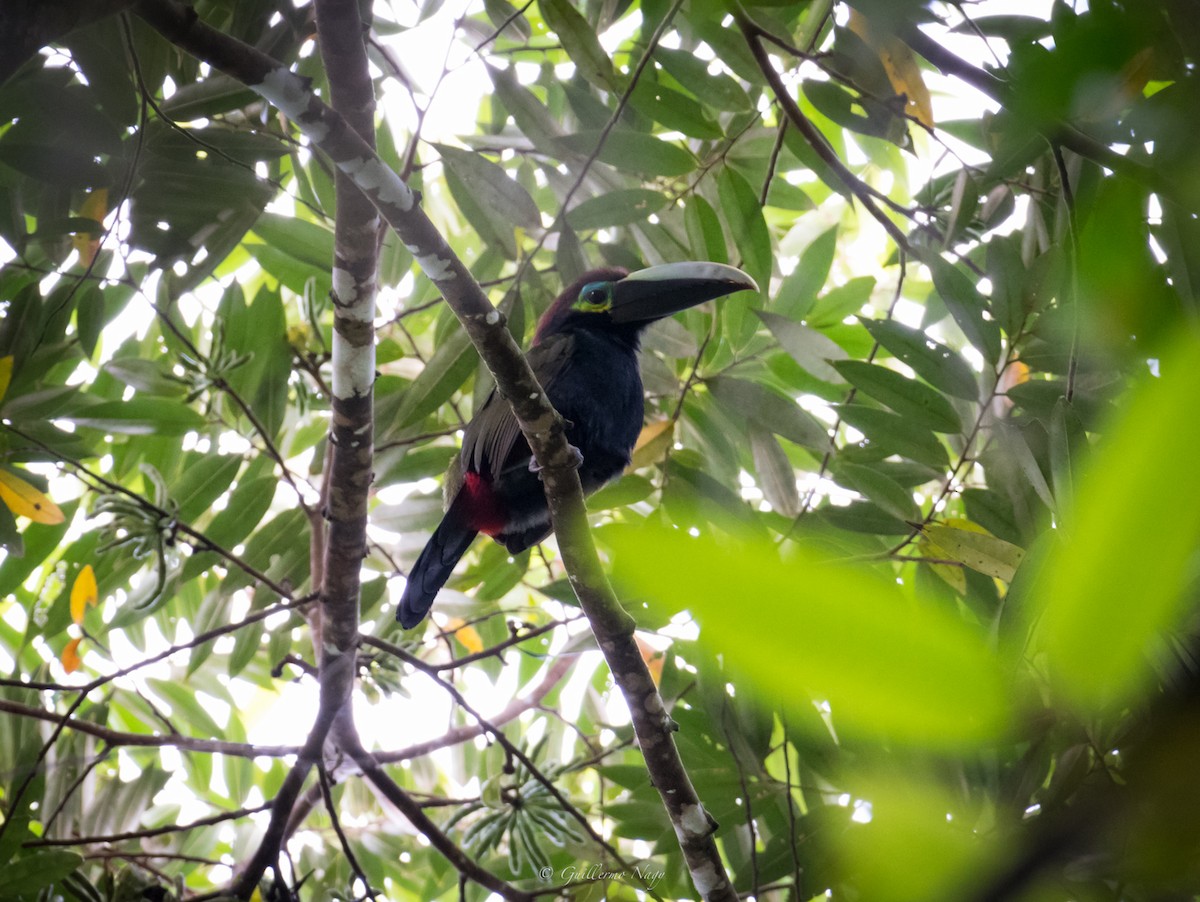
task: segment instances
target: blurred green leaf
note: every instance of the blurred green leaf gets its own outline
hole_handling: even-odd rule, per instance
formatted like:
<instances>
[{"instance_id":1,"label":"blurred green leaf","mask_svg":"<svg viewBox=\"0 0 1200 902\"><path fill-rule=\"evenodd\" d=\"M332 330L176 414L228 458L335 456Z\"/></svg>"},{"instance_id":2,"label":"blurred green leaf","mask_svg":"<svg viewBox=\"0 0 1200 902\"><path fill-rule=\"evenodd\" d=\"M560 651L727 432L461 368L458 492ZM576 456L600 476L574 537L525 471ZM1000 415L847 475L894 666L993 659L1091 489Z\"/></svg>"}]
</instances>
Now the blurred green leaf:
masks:
<instances>
[{"instance_id":1,"label":"blurred green leaf","mask_svg":"<svg viewBox=\"0 0 1200 902\"><path fill-rule=\"evenodd\" d=\"M1067 698L1087 711L1099 712L1126 702L1149 679L1146 656L1154 639L1175 625L1189 596L1182 591L1194 577L1194 555L1200 535L1200 469L1179 463L1190 459L1200 440L1200 420L1178 412L1200 409L1200 384L1193 376L1193 363L1200 354L1200 344L1191 336L1179 341L1162 363L1162 377L1143 379L1086 469L1056 542L1040 572L1036 593L1039 604L1030 611L1037 641L1058 686ZM1171 473L1169 492L1158 483L1163 473Z\"/></svg>"},{"instance_id":2,"label":"blurred green leaf","mask_svg":"<svg viewBox=\"0 0 1200 902\"><path fill-rule=\"evenodd\" d=\"M729 661L756 684L761 695L789 709L827 700L840 733L951 748L996 740L1006 730L1013 710L998 658L988 647L985 636L943 609L906 598L893 583L859 569L837 565L800 550L783 560L771 545L690 536L681 532L640 527L637 531L612 529L606 536L618 553L617 576L622 584L672 611L691 610L700 624L702 641L717 642ZM750 610L732 600L749 597L756 601Z\"/></svg>"}]
</instances>

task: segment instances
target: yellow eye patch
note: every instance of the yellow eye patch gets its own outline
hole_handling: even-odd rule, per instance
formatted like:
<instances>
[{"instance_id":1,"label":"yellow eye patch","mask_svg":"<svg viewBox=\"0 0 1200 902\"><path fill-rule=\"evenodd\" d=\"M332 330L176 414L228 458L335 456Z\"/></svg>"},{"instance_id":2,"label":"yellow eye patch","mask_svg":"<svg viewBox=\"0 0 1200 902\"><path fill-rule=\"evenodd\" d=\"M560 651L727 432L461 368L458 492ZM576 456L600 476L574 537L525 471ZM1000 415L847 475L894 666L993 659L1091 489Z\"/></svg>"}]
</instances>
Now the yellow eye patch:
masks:
<instances>
[{"instance_id":1,"label":"yellow eye patch","mask_svg":"<svg viewBox=\"0 0 1200 902\"><path fill-rule=\"evenodd\" d=\"M584 286L577 300L574 305L574 309L584 312L590 312L594 313L603 312L610 309L612 305L612 284L607 282L593 282Z\"/></svg>"}]
</instances>

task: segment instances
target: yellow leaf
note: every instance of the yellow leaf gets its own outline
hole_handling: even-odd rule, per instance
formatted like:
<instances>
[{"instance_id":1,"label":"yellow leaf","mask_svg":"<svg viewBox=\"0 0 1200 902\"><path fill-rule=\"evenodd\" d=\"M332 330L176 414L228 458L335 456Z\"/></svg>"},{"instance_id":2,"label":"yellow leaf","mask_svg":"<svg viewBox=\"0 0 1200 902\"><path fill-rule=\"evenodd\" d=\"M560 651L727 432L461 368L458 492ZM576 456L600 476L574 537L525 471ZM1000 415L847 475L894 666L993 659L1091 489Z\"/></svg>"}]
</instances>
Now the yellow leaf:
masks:
<instances>
[{"instance_id":1,"label":"yellow leaf","mask_svg":"<svg viewBox=\"0 0 1200 902\"><path fill-rule=\"evenodd\" d=\"M968 567L992 577L1011 582L1026 552L1018 546L993 536L980 526L965 520L952 520L955 525L941 524L929 524L923 529L923 533L932 548L940 552L941 556L958 561Z\"/></svg>"},{"instance_id":2,"label":"yellow leaf","mask_svg":"<svg viewBox=\"0 0 1200 902\"><path fill-rule=\"evenodd\" d=\"M92 565L87 564L80 571L73 584L70 597L70 609L73 622L77 624L82 622L87 605L96 605L98 601L98 589Z\"/></svg>"},{"instance_id":3,"label":"yellow leaf","mask_svg":"<svg viewBox=\"0 0 1200 902\"><path fill-rule=\"evenodd\" d=\"M645 425L640 433L632 453L632 461L626 472L631 472L642 467L655 463L661 459L669 447L673 436L674 420L667 419L653 422Z\"/></svg>"},{"instance_id":4,"label":"yellow leaf","mask_svg":"<svg viewBox=\"0 0 1200 902\"><path fill-rule=\"evenodd\" d=\"M90 191L80 208L79 217L93 220L98 223L102 223L108 211L107 203L108 199L108 192L106 188L100 188ZM82 231L76 233L72 239L73 245L80 255L81 261L85 266L90 266L99 250L101 232Z\"/></svg>"},{"instance_id":5,"label":"yellow leaf","mask_svg":"<svg viewBox=\"0 0 1200 902\"><path fill-rule=\"evenodd\" d=\"M883 35L875 32L868 20L856 10L852 10L848 22L850 30L856 34L877 53L890 82L897 94L905 96L907 100L905 112L927 127L933 128L934 122L930 95L912 50L894 35Z\"/></svg>"},{"instance_id":6,"label":"yellow leaf","mask_svg":"<svg viewBox=\"0 0 1200 902\"><path fill-rule=\"evenodd\" d=\"M963 567L942 563L927 564L935 574L945 582L960 595L965 595L967 590L966 577ZM934 558L941 557L937 548L926 540L922 545L921 549L923 556Z\"/></svg>"},{"instance_id":7,"label":"yellow leaf","mask_svg":"<svg viewBox=\"0 0 1200 902\"><path fill-rule=\"evenodd\" d=\"M12 355L7 355L0 358L0 401L5 396L11 380L14 359Z\"/></svg>"},{"instance_id":8,"label":"yellow leaf","mask_svg":"<svg viewBox=\"0 0 1200 902\"><path fill-rule=\"evenodd\" d=\"M660 685L665 659L664 653L656 649L640 637L635 636L635 640L642 658L645 663L653 681L656 687Z\"/></svg>"},{"instance_id":9,"label":"yellow leaf","mask_svg":"<svg viewBox=\"0 0 1200 902\"><path fill-rule=\"evenodd\" d=\"M55 525L63 522L64 516L62 512L48 497L31 485L10 472L0 469L0 499L16 516L24 516L37 523L48 525Z\"/></svg>"},{"instance_id":10,"label":"yellow leaf","mask_svg":"<svg viewBox=\"0 0 1200 902\"><path fill-rule=\"evenodd\" d=\"M60 657L61 663L64 669L68 674L73 673L80 669L82 665L82 661L79 652L79 648L82 638L74 638L65 647Z\"/></svg>"},{"instance_id":11,"label":"yellow leaf","mask_svg":"<svg viewBox=\"0 0 1200 902\"><path fill-rule=\"evenodd\" d=\"M449 618L446 627L446 632L451 634L472 654L482 651L484 647L484 643L475 628L460 618Z\"/></svg>"}]
</instances>

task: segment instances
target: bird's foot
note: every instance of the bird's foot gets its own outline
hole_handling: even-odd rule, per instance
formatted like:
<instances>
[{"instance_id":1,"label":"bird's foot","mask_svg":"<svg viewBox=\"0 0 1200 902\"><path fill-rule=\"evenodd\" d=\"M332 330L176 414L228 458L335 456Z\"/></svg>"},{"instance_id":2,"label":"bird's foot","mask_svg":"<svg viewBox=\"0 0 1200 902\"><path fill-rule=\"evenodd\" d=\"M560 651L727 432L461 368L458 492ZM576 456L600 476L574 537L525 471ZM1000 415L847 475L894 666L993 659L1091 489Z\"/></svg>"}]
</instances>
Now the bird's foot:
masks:
<instances>
[{"instance_id":1,"label":"bird's foot","mask_svg":"<svg viewBox=\"0 0 1200 902\"><path fill-rule=\"evenodd\" d=\"M571 459L568 464L569 468L576 469L582 465L584 459L581 450L574 445L568 444L568 449ZM529 472L540 474L543 468L537 461L536 457L531 457L528 466Z\"/></svg>"}]
</instances>

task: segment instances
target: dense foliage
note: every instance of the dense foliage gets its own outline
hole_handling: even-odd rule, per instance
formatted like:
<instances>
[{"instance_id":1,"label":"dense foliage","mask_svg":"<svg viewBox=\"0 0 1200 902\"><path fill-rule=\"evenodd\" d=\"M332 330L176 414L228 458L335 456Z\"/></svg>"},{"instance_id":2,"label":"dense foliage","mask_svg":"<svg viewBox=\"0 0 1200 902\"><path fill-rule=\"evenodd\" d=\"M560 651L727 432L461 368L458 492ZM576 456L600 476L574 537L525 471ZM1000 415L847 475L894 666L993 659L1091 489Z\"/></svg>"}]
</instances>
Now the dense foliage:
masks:
<instances>
[{"instance_id":1,"label":"dense foliage","mask_svg":"<svg viewBox=\"0 0 1200 902\"><path fill-rule=\"evenodd\" d=\"M738 891L763 899L1193 899L1199 894L1196 576L1200 505L1196 315L1200 286L1199 32L1184 0L1056 2L1042 14L932 2L718 4L710 1L429 3L376 5L368 44L383 110L377 144L525 341L553 295L588 267L705 259L740 265L765 289L688 311L653 328L642 353L648 420L629 472L589 500L597 540L675 721L677 741ZM284 116L124 12L55 37L0 87L0 666L0 899L180 898L221 888L249 851L313 713L310 553L326 473L334 206L332 170ZM392 619L401 576L441 514L440 480L463 424L493 384L470 343L404 245L389 234L381 248L372 552L364 564L358 724L390 769L455 843L508 884L582 899L697 898L668 820L551 543L514 559L494 543L477 543L421 634L403 635ZM286 865L271 874L305 898L488 898L333 759L299 802ZM309 5L201 0L199 16L325 86ZM473 132L425 136L427 117L465 97L480 104Z\"/></svg>"}]
</instances>

